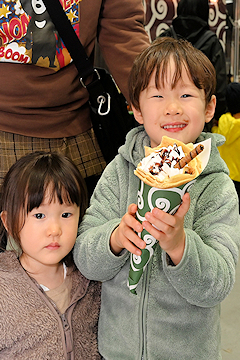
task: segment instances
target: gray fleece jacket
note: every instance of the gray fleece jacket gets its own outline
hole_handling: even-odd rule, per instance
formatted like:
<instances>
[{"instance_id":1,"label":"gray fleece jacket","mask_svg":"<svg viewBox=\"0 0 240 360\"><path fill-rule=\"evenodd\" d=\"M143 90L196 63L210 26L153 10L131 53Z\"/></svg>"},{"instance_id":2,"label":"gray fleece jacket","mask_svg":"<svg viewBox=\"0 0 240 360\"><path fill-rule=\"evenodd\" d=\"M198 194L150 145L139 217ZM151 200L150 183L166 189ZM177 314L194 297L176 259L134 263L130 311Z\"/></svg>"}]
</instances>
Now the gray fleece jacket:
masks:
<instances>
[{"instance_id":1,"label":"gray fleece jacket","mask_svg":"<svg viewBox=\"0 0 240 360\"><path fill-rule=\"evenodd\" d=\"M95 190L89 207L80 228L80 234L77 240L74 253L75 261L81 272L88 278L103 281L102 290L102 300L99 327L99 350L106 360L220 360L220 303L229 293L233 286L240 239L240 220L238 212L238 200L234 186L228 175L228 169L218 152L217 147L225 140L222 136L203 132L197 140L199 142L211 137L212 141L211 155L207 166L190 190L191 204L185 219L186 244L183 258L177 266L168 265L166 254L158 245L148 266L137 287L137 295L130 293L127 284L129 268L129 253L125 250L117 257L110 251L109 240L112 232L126 212L129 204L137 202L138 179L133 172L139 162L144 156L144 145L150 145L148 136L141 126L128 133L125 145L120 148L117 156L106 168Z\"/></svg>"},{"instance_id":2,"label":"gray fleece jacket","mask_svg":"<svg viewBox=\"0 0 240 360\"><path fill-rule=\"evenodd\" d=\"M38 284L30 278L20 264L14 252L9 251L0 254L0 360L90 360L98 360L101 358L98 352L97 343L97 327L100 304L100 283L88 280L77 271L71 272L72 280L71 302L65 313L62 316L56 307L53 303L45 294Z\"/></svg>"}]
</instances>

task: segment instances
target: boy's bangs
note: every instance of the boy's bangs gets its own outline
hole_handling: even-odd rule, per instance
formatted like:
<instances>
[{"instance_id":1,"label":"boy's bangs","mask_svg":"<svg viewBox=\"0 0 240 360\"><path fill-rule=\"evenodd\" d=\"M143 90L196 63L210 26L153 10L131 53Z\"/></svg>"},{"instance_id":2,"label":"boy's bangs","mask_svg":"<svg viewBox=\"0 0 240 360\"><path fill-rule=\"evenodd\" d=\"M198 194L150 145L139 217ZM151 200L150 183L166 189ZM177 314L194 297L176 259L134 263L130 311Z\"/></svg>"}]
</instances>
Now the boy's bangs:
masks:
<instances>
[{"instance_id":1,"label":"boy's bangs","mask_svg":"<svg viewBox=\"0 0 240 360\"><path fill-rule=\"evenodd\" d=\"M176 49L170 49L172 48L164 49L158 47L158 51L149 55L149 56L144 63L142 69L142 81L143 79L141 91L143 91L148 86L151 76L155 73L155 85L158 90L161 87L165 87L166 82L168 82L168 73L170 61L173 61L175 66L175 70L171 77L171 84L172 90L176 86L177 82L181 79L182 75L182 67L184 66L186 70L189 77L191 77L190 72L185 59Z\"/></svg>"},{"instance_id":2,"label":"boy's bangs","mask_svg":"<svg viewBox=\"0 0 240 360\"><path fill-rule=\"evenodd\" d=\"M182 64L179 65L175 58L169 56L169 57L164 59L160 65L159 63L156 68L155 81L155 85L158 90L161 87L165 88L165 83L169 81L168 75L169 65L170 60L173 59L173 60L175 64L175 70L173 74L171 74L171 88L173 89L181 78L182 74Z\"/></svg>"},{"instance_id":3,"label":"boy's bangs","mask_svg":"<svg viewBox=\"0 0 240 360\"><path fill-rule=\"evenodd\" d=\"M156 67L155 80L155 85L158 90L161 87L165 87L166 82L170 81L169 80L169 70L170 62L173 61L175 68L173 75L172 73L170 83L171 83L171 87L173 90L176 86L178 82L182 77L182 72L184 67L188 76L191 80L193 80L191 74L189 67L189 66L186 62L186 61L185 57L181 56L183 55L177 51L171 52L173 51L169 51L164 54L164 56L160 57L161 61L157 61Z\"/></svg>"}]
</instances>

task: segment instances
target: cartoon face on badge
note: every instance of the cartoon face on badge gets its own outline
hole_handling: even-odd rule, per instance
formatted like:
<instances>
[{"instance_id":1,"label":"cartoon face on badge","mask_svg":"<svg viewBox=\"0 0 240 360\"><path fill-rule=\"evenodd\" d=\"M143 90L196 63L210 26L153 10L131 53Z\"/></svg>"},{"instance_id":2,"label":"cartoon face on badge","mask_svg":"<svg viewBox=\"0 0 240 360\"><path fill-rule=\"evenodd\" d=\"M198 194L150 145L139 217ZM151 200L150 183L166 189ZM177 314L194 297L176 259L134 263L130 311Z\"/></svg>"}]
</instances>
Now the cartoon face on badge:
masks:
<instances>
[{"instance_id":1,"label":"cartoon face on badge","mask_svg":"<svg viewBox=\"0 0 240 360\"><path fill-rule=\"evenodd\" d=\"M42 0L20 0L23 10L29 15L30 19L27 29L26 38L26 49L32 51L32 63L40 65L42 61L43 62L48 62L50 68L55 68L56 50L56 44L60 39L53 23L52 22L50 17Z\"/></svg>"},{"instance_id":2,"label":"cartoon face on badge","mask_svg":"<svg viewBox=\"0 0 240 360\"><path fill-rule=\"evenodd\" d=\"M32 0L32 7L34 12L38 15L43 14L46 10L46 8L42 0Z\"/></svg>"}]
</instances>

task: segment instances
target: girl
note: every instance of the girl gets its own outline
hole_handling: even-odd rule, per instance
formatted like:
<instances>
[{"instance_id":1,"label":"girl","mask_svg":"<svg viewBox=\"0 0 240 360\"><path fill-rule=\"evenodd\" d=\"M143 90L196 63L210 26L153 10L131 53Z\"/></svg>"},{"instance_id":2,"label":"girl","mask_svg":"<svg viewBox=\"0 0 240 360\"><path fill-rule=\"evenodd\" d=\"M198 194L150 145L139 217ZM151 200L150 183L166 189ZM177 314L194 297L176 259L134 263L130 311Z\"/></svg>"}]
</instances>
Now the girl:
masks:
<instances>
[{"instance_id":1,"label":"girl","mask_svg":"<svg viewBox=\"0 0 240 360\"><path fill-rule=\"evenodd\" d=\"M0 327L1 331L0 344L0 359L51 359L55 360L72 359L100 359L97 347L97 339L96 335L100 300L100 284L86 279L74 266L72 256L72 249L76 240L78 226L83 216L87 203L87 197L84 183L80 174L74 164L67 158L59 154L52 153L36 152L23 157L12 166L6 176L2 187L1 220L1 241L7 236L14 249L19 248L21 253L9 250L0 253Z\"/></svg>"}]
</instances>

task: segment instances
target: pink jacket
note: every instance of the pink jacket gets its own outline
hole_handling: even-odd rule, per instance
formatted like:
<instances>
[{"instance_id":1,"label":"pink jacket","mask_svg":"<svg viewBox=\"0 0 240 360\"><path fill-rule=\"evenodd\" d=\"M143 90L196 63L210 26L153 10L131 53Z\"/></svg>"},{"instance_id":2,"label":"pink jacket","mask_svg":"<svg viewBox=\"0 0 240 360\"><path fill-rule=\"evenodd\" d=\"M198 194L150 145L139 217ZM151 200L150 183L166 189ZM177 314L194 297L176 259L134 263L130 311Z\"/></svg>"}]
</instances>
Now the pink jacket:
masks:
<instances>
[{"instance_id":1,"label":"pink jacket","mask_svg":"<svg viewBox=\"0 0 240 360\"><path fill-rule=\"evenodd\" d=\"M38 284L29 277L20 264L14 252L7 251L0 254L0 360L7 360L5 359L31 360L35 359L42 360L97 360L101 359L97 347L97 326L100 303L100 283L87 280L82 274L77 270L72 273L72 285L71 302L65 313L62 316L54 305L40 288Z\"/></svg>"}]
</instances>

